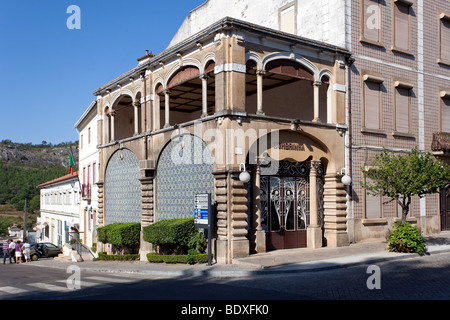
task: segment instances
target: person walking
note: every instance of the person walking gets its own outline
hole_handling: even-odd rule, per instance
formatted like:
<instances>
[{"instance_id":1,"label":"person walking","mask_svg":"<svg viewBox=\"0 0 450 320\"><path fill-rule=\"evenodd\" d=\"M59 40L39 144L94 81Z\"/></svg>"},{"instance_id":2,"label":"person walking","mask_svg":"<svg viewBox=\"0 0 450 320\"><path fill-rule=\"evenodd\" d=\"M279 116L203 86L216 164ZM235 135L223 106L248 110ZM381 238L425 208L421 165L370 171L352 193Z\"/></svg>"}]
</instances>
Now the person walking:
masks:
<instances>
[{"instance_id":1,"label":"person walking","mask_svg":"<svg viewBox=\"0 0 450 320\"><path fill-rule=\"evenodd\" d=\"M7 256L8 258L9 256L9 262L11 265L11 254L9 246L11 240L8 239L3 242L3 264L5 264Z\"/></svg>"},{"instance_id":2,"label":"person walking","mask_svg":"<svg viewBox=\"0 0 450 320\"><path fill-rule=\"evenodd\" d=\"M31 262L30 255L30 244L29 244L27 239L26 239L22 247L22 251L25 259L25 262Z\"/></svg>"},{"instance_id":3,"label":"person walking","mask_svg":"<svg viewBox=\"0 0 450 320\"><path fill-rule=\"evenodd\" d=\"M22 257L22 249L20 244L21 242L22 241L18 240L15 246L15 251L16 263L21 263Z\"/></svg>"},{"instance_id":4,"label":"person walking","mask_svg":"<svg viewBox=\"0 0 450 320\"><path fill-rule=\"evenodd\" d=\"M15 264L17 262L16 260L15 251L15 247L16 243L12 240L10 240L10 244L9 247L11 256L13 259Z\"/></svg>"}]
</instances>

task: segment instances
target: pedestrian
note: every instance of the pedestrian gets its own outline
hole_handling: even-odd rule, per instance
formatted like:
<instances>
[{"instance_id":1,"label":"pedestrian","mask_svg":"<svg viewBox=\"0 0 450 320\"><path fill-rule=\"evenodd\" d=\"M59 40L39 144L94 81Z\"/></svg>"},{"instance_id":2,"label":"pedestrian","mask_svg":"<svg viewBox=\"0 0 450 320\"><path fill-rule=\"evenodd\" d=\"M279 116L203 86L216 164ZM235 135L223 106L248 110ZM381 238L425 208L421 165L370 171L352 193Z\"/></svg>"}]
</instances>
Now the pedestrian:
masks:
<instances>
[{"instance_id":1,"label":"pedestrian","mask_svg":"<svg viewBox=\"0 0 450 320\"><path fill-rule=\"evenodd\" d=\"M16 263L15 248L16 243L12 240L10 240L10 244L9 247L11 256L14 260L14 263Z\"/></svg>"},{"instance_id":2,"label":"pedestrian","mask_svg":"<svg viewBox=\"0 0 450 320\"><path fill-rule=\"evenodd\" d=\"M11 240L8 239L3 242L3 264L5 264L6 258L8 255L10 264L12 263L11 260L11 254L9 246Z\"/></svg>"},{"instance_id":3,"label":"pedestrian","mask_svg":"<svg viewBox=\"0 0 450 320\"><path fill-rule=\"evenodd\" d=\"M24 253L25 262L31 262L30 255L30 244L29 244L27 239L26 239L22 247L23 255Z\"/></svg>"},{"instance_id":4,"label":"pedestrian","mask_svg":"<svg viewBox=\"0 0 450 320\"><path fill-rule=\"evenodd\" d=\"M22 241L18 240L15 246L15 251L16 263L21 263L22 255L22 249L20 244L21 242Z\"/></svg>"}]
</instances>

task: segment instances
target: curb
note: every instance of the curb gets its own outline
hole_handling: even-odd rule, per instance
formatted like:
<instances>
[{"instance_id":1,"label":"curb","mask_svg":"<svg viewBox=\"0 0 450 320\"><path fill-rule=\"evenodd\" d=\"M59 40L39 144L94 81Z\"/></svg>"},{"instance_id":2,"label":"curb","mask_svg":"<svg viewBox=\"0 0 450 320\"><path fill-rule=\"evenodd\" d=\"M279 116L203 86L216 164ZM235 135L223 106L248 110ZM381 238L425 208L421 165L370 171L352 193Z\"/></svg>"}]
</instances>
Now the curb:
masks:
<instances>
[{"instance_id":1,"label":"curb","mask_svg":"<svg viewBox=\"0 0 450 320\"><path fill-rule=\"evenodd\" d=\"M390 261L395 261L414 258L420 258L421 256L415 253L401 253L383 252L383 254L377 253L346 256L330 259L319 260L300 263L296 263L273 266L253 265L252 267L245 265L250 270L239 270L238 264L234 265L237 270L219 270L211 270L206 267L200 270L195 268L191 269L170 270L170 265L168 269L162 270L147 269L143 268L137 269L117 268L105 268L79 265L80 269L87 272L95 272L121 274L132 274L162 276L175 277L203 277L207 276L216 277L245 277L259 275L266 275L289 274L307 272L316 272L380 263ZM450 252L450 245L428 248L428 255L446 253ZM47 267L61 269L66 269L69 262L64 262L60 265L54 264L49 265L33 264L37 267ZM76 263L70 262L71 266Z\"/></svg>"}]
</instances>

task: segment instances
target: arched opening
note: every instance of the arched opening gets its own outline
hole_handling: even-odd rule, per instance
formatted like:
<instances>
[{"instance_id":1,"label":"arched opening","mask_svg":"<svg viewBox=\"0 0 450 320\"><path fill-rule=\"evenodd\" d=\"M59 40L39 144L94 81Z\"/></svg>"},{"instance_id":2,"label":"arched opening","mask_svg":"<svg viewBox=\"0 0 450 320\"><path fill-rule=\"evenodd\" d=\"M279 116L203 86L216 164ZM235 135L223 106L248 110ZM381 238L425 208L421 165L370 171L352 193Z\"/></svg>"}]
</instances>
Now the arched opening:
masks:
<instances>
[{"instance_id":1,"label":"arched opening","mask_svg":"<svg viewBox=\"0 0 450 320\"><path fill-rule=\"evenodd\" d=\"M117 141L134 136L135 131L135 124L134 126L135 118L135 112L133 104L133 99L128 95L121 95L116 101L113 107L114 127L114 136L110 138Z\"/></svg>"},{"instance_id":2,"label":"arched opening","mask_svg":"<svg viewBox=\"0 0 450 320\"><path fill-rule=\"evenodd\" d=\"M263 114L270 116L297 119L311 121L314 119L314 74L308 69L296 61L287 59L278 59L267 62L264 70L257 70L256 63L251 60L247 61L246 88L246 112L251 113Z\"/></svg>"},{"instance_id":3,"label":"arched opening","mask_svg":"<svg viewBox=\"0 0 450 320\"><path fill-rule=\"evenodd\" d=\"M248 184L248 214L250 248L258 248L265 247L263 251L303 247L307 247L307 229L311 226L324 230L324 177L328 168L330 155L327 147L316 139L308 135L290 131L281 131L276 135L270 134L261 137L255 142L258 156L258 162L251 161L255 156L248 154L247 163L251 164L252 179ZM261 238L257 236L258 232L264 234L264 243L258 242Z\"/></svg>"},{"instance_id":4,"label":"arched opening","mask_svg":"<svg viewBox=\"0 0 450 320\"><path fill-rule=\"evenodd\" d=\"M122 149L115 152L109 160L106 168L104 189L105 197L105 225L120 222L140 222L141 216L141 191L139 162L135 154L131 151L127 149Z\"/></svg>"},{"instance_id":5,"label":"arched opening","mask_svg":"<svg viewBox=\"0 0 450 320\"><path fill-rule=\"evenodd\" d=\"M185 134L172 139L165 147L161 153L158 162L156 173L157 204L156 209L157 221L175 218L184 218L193 216L194 210L194 198L196 193L211 193L213 200L214 185L212 156L209 149L204 141L198 137L189 134Z\"/></svg>"},{"instance_id":6,"label":"arched opening","mask_svg":"<svg viewBox=\"0 0 450 320\"><path fill-rule=\"evenodd\" d=\"M196 67L192 66L187 66L183 67L172 76L167 83L166 90L163 90L162 85L158 85L155 92L158 96L160 115L160 123L167 127L197 119L208 115L214 113L215 97L215 88L214 61L207 64L203 74L200 74L200 70Z\"/></svg>"},{"instance_id":7,"label":"arched opening","mask_svg":"<svg viewBox=\"0 0 450 320\"><path fill-rule=\"evenodd\" d=\"M329 118L331 114L332 110L330 110L331 106L330 80L328 76L324 75L321 79L320 78L321 82L319 89L319 118L321 122L325 122L328 123L332 122L330 118Z\"/></svg>"}]
</instances>

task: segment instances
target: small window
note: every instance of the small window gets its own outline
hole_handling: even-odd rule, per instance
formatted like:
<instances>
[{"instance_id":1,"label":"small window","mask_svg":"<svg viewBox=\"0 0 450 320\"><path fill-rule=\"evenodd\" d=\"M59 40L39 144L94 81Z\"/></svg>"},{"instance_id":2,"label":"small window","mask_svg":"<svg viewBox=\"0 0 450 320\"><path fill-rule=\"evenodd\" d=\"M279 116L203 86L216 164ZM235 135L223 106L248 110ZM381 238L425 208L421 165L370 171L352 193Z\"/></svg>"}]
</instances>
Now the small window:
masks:
<instances>
[{"instance_id":1,"label":"small window","mask_svg":"<svg viewBox=\"0 0 450 320\"><path fill-rule=\"evenodd\" d=\"M364 77L363 92L364 114L363 123L363 127L368 129L381 130L381 91L382 79L366 75Z\"/></svg>"},{"instance_id":2,"label":"small window","mask_svg":"<svg viewBox=\"0 0 450 320\"><path fill-rule=\"evenodd\" d=\"M446 92L443 92L443 94L441 94L440 104L442 105L440 107L441 111L441 132L450 132L450 91L447 96Z\"/></svg>"},{"instance_id":3,"label":"small window","mask_svg":"<svg viewBox=\"0 0 450 320\"><path fill-rule=\"evenodd\" d=\"M410 133L410 121L411 99L411 92L412 86L397 81L395 84L396 88L395 95L395 131L399 133Z\"/></svg>"},{"instance_id":4,"label":"small window","mask_svg":"<svg viewBox=\"0 0 450 320\"><path fill-rule=\"evenodd\" d=\"M411 2L404 0L396 0L394 4L394 46L393 50L397 50L409 52L411 39L410 32L410 12Z\"/></svg>"},{"instance_id":5,"label":"small window","mask_svg":"<svg viewBox=\"0 0 450 320\"><path fill-rule=\"evenodd\" d=\"M362 0L361 25L361 41L369 42L370 43L379 45L381 42L381 15L380 4L378 0Z\"/></svg>"},{"instance_id":6,"label":"small window","mask_svg":"<svg viewBox=\"0 0 450 320\"><path fill-rule=\"evenodd\" d=\"M445 64L450 65L450 16L446 14L441 14L440 16L440 20L439 37L440 35L439 43L440 49L439 58L439 62Z\"/></svg>"},{"instance_id":7,"label":"small window","mask_svg":"<svg viewBox=\"0 0 450 320\"><path fill-rule=\"evenodd\" d=\"M292 4L287 6L280 9L279 14L279 23L280 31L295 34L297 33L296 26L296 4Z\"/></svg>"}]
</instances>

